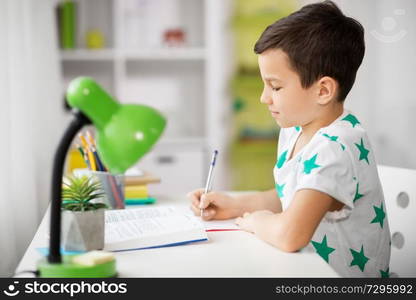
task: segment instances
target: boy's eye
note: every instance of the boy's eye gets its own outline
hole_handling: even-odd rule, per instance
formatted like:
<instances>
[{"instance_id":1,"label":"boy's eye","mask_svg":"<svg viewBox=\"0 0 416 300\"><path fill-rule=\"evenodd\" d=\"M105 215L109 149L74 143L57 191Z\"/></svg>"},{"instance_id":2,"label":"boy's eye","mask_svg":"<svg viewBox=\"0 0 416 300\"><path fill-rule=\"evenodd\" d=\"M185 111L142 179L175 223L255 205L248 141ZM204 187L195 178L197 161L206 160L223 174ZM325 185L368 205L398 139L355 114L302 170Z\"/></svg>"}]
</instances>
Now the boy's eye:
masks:
<instances>
[{"instance_id":1,"label":"boy's eye","mask_svg":"<svg viewBox=\"0 0 416 300\"><path fill-rule=\"evenodd\" d=\"M272 87L272 90L274 91L278 91L282 88L278 87Z\"/></svg>"}]
</instances>

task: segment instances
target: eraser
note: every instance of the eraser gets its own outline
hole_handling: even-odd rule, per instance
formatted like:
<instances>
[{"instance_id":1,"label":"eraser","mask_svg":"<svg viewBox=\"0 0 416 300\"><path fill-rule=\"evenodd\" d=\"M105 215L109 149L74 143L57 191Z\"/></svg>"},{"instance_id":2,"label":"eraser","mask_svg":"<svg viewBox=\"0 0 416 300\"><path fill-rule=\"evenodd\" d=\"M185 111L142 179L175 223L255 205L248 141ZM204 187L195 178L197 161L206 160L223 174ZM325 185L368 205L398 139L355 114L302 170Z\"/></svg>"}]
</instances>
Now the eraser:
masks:
<instances>
[{"instance_id":1,"label":"eraser","mask_svg":"<svg viewBox=\"0 0 416 300\"><path fill-rule=\"evenodd\" d=\"M102 251L94 250L96 251L92 251L79 255L75 256L72 260L73 263L86 266L92 266L112 261L115 259L114 254L110 252Z\"/></svg>"}]
</instances>

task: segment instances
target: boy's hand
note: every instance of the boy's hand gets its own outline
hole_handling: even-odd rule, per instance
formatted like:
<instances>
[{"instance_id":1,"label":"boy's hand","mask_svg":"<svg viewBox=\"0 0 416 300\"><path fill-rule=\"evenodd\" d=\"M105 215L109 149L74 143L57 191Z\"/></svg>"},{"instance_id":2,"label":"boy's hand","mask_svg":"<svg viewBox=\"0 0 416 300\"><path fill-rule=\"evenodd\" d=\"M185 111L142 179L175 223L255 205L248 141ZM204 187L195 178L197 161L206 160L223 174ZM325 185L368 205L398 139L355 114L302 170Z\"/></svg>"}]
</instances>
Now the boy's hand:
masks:
<instances>
[{"instance_id":1,"label":"boy's hand","mask_svg":"<svg viewBox=\"0 0 416 300\"><path fill-rule=\"evenodd\" d=\"M238 217L235 222L241 229L248 232L255 233L256 223L257 223L266 216L269 216L275 214L271 211L267 210L259 210L261 211L256 211L251 213L247 212L244 213L242 217Z\"/></svg>"},{"instance_id":2,"label":"boy's hand","mask_svg":"<svg viewBox=\"0 0 416 300\"><path fill-rule=\"evenodd\" d=\"M203 220L220 220L234 218L241 215L241 208L237 199L228 195L224 193L216 192L210 192L204 195L204 189L197 189L187 194L187 196L191 202L191 208L195 215L200 216L201 212L201 209L203 209L203 215L201 216Z\"/></svg>"}]
</instances>

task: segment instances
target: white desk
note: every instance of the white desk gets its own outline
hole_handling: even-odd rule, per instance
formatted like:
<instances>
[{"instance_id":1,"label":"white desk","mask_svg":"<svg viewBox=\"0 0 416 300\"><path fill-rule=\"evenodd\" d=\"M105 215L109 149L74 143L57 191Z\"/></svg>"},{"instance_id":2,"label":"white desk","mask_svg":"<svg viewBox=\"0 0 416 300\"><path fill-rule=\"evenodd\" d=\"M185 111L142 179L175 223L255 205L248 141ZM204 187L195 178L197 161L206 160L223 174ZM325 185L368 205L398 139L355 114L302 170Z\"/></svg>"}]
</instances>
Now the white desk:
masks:
<instances>
[{"instance_id":1,"label":"white desk","mask_svg":"<svg viewBox=\"0 0 416 300\"><path fill-rule=\"evenodd\" d=\"M286 253L271 246L249 233L241 231L229 231L227 232L208 232L209 241L173 247L150 249L116 253L117 269L120 277L340 277L325 261L315 253ZM47 236L49 231L49 214L46 213L30 245L24 255L17 268L16 273L23 270L35 270L37 261L41 256L36 248L48 246ZM182 197L172 198L158 196L158 205L175 205L182 206L190 204ZM26 272L23 276L29 276Z\"/></svg>"}]
</instances>

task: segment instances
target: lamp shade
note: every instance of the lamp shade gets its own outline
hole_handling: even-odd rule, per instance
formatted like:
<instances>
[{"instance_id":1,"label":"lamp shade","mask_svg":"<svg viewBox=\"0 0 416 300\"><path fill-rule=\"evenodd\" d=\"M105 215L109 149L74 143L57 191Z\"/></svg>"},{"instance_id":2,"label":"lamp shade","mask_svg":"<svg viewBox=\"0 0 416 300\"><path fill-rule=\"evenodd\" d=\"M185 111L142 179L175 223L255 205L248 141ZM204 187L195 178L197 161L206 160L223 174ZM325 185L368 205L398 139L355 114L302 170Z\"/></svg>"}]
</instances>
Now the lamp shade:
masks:
<instances>
[{"instance_id":1,"label":"lamp shade","mask_svg":"<svg viewBox=\"0 0 416 300\"><path fill-rule=\"evenodd\" d=\"M149 151L153 145L160 137L166 125L166 119L156 110L148 106L133 104L122 104L116 101L99 86L93 79L86 77L80 77L73 80L68 87L67 96L68 104L72 107L78 109L88 117L97 130L96 132L97 150L101 158L111 173L123 173Z\"/></svg>"}]
</instances>

